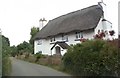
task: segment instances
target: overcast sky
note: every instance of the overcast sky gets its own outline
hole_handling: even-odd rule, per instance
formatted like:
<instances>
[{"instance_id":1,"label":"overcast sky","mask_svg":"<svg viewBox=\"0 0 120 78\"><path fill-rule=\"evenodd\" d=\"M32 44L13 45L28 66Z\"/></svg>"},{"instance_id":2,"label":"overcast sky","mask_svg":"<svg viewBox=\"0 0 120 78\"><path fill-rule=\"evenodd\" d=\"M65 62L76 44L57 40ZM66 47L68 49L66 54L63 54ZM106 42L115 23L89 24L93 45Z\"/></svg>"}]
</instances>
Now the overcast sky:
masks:
<instances>
[{"instance_id":1,"label":"overcast sky","mask_svg":"<svg viewBox=\"0 0 120 78\"><path fill-rule=\"evenodd\" d=\"M18 44L23 42L24 41L28 41L30 38L30 30L32 26L38 27L39 25L39 19L44 17L48 20L51 20L57 17L65 14L71 12L82 9L83 8L93 5L94 5L98 4L96 3L102 0L0 0L0 27L2 30L2 34L8 37L10 40L11 45L18 45ZM118 29L118 1L120 0L103 0L104 2L107 6L107 10L108 16L107 21L108 19L111 23L112 21L113 28L116 32L117 35Z\"/></svg>"}]
</instances>

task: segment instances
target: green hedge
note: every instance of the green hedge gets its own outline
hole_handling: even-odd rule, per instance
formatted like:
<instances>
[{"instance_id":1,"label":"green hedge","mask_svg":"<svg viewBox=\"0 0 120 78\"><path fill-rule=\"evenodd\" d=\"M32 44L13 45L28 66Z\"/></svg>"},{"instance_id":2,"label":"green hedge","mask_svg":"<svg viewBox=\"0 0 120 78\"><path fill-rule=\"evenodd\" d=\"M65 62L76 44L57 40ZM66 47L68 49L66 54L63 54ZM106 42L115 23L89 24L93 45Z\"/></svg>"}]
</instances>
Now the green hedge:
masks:
<instances>
[{"instance_id":1,"label":"green hedge","mask_svg":"<svg viewBox=\"0 0 120 78\"><path fill-rule=\"evenodd\" d=\"M2 75L5 76L9 76L11 73L11 59L10 61L9 57L6 57L1 60L3 60L2 69Z\"/></svg>"},{"instance_id":2,"label":"green hedge","mask_svg":"<svg viewBox=\"0 0 120 78\"><path fill-rule=\"evenodd\" d=\"M10 43L8 38L4 36L2 36L2 74L3 76L7 76L10 75L11 69L11 60L9 59L10 47Z\"/></svg>"},{"instance_id":3,"label":"green hedge","mask_svg":"<svg viewBox=\"0 0 120 78\"><path fill-rule=\"evenodd\" d=\"M72 46L70 47L72 48L69 48L67 53L64 55L63 60L64 70L67 71L68 71L74 74L74 75L87 76L116 76L114 77L118 76L119 72L118 73L120 63L117 61L119 61L118 58L119 58L118 53L118 47L112 44L107 41L99 40L88 40L88 41L81 43L83 44L79 44Z\"/></svg>"}]
</instances>

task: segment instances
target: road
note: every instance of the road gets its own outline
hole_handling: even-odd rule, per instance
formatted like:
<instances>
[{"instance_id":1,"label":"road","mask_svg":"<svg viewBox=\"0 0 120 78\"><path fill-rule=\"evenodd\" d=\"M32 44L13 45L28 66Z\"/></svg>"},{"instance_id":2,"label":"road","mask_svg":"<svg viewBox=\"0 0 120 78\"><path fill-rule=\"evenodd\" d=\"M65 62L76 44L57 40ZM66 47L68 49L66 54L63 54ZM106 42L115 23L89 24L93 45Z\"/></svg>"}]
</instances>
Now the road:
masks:
<instances>
[{"instance_id":1,"label":"road","mask_svg":"<svg viewBox=\"0 0 120 78\"><path fill-rule=\"evenodd\" d=\"M70 76L70 75L63 73L48 67L36 64L31 63L16 59L11 57L12 65L12 71L11 76Z\"/></svg>"}]
</instances>

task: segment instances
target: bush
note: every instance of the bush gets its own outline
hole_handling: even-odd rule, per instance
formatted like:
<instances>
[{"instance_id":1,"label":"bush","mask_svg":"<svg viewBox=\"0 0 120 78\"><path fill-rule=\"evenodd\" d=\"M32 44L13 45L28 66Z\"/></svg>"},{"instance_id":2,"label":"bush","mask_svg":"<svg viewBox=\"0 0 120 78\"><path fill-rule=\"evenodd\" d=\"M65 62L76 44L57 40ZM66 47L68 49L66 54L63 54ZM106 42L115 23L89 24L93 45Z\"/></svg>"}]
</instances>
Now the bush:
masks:
<instances>
[{"instance_id":1,"label":"bush","mask_svg":"<svg viewBox=\"0 0 120 78\"><path fill-rule=\"evenodd\" d=\"M9 59L10 47L10 43L8 38L4 36L1 36L0 34L0 38L2 38L2 48L1 46L2 50L2 76L6 76L10 75L11 69L11 60ZM0 43L1 43L1 42L0 41Z\"/></svg>"},{"instance_id":2,"label":"bush","mask_svg":"<svg viewBox=\"0 0 120 78\"><path fill-rule=\"evenodd\" d=\"M72 46L70 47L72 48L69 48L67 53L63 56L63 62L64 68L65 70L70 72L74 74L74 75L87 76L118 76L119 71L118 73L119 68L118 68L120 64L119 62L118 64L119 59L118 61L118 47L113 45L110 43L106 41L100 40L89 40L91 41L87 41L83 43Z\"/></svg>"},{"instance_id":3,"label":"bush","mask_svg":"<svg viewBox=\"0 0 120 78\"><path fill-rule=\"evenodd\" d=\"M41 58L45 56L40 53L36 53L35 55L36 59L35 63L36 62Z\"/></svg>"},{"instance_id":4,"label":"bush","mask_svg":"<svg viewBox=\"0 0 120 78\"><path fill-rule=\"evenodd\" d=\"M25 54L25 59L28 59L30 55L27 51Z\"/></svg>"},{"instance_id":5,"label":"bush","mask_svg":"<svg viewBox=\"0 0 120 78\"><path fill-rule=\"evenodd\" d=\"M4 57L2 60L3 64L2 62L3 66L2 64L2 74L3 76L7 76L10 75L11 71L11 59L10 61L9 57Z\"/></svg>"}]
</instances>

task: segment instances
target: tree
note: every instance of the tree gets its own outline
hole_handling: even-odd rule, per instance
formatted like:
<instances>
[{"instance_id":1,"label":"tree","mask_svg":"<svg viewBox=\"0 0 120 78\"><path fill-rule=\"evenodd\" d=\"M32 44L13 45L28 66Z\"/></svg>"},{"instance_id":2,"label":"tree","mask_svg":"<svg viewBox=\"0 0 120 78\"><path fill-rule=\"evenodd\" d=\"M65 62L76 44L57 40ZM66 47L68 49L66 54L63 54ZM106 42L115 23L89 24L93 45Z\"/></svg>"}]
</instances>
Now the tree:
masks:
<instances>
[{"instance_id":1,"label":"tree","mask_svg":"<svg viewBox=\"0 0 120 78\"><path fill-rule=\"evenodd\" d=\"M37 27L32 27L31 29L30 36L31 34L30 42L29 40L30 44L34 45L32 44L34 44L33 37L39 32L39 28Z\"/></svg>"},{"instance_id":2,"label":"tree","mask_svg":"<svg viewBox=\"0 0 120 78\"><path fill-rule=\"evenodd\" d=\"M17 47L15 46L11 46L10 48L10 52L11 56L16 57L14 56L18 54Z\"/></svg>"},{"instance_id":3,"label":"tree","mask_svg":"<svg viewBox=\"0 0 120 78\"><path fill-rule=\"evenodd\" d=\"M10 74L11 67L9 66L11 66L11 62L9 58L10 48L10 43L9 38L6 37L2 35L2 65L3 63L2 68L2 75L5 76Z\"/></svg>"},{"instance_id":4,"label":"tree","mask_svg":"<svg viewBox=\"0 0 120 78\"><path fill-rule=\"evenodd\" d=\"M3 35L2 36L2 45L5 46L10 46L10 42L8 38ZM5 43L7 44L4 44Z\"/></svg>"},{"instance_id":5,"label":"tree","mask_svg":"<svg viewBox=\"0 0 120 78\"><path fill-rule=\"evenodd\" d=\"M3 56L6 55L10 54L9 53L10 46L10 42L8 38L2 35L2 50Z\"/></svg>"},{"instance_id":6,"label":"tree","mask_svg":"<svg viewBox=\"0 0 120 78\"><path fill-rule=\"evenodd\" d=\"M39 28L37 27L33 27L32 26L31 31L30 33L31 37L29 41L30 45L31 43L32 49L31 47L32 53L34 53L33 48L34 50L34 40L33 39L38 32L39 32Z\"/></svg>"},{"instance_id":7,"label":"tree","mask_svg":"<svg viewBox=\"0 0 120 78\"><path fill-rule=\"evenodd\" d=\"M32 53L32 45L29 43L25 41L24 42L19 44L17 47L17 51L21 54L25 52Z\"/></svg>"}]
</instances>

